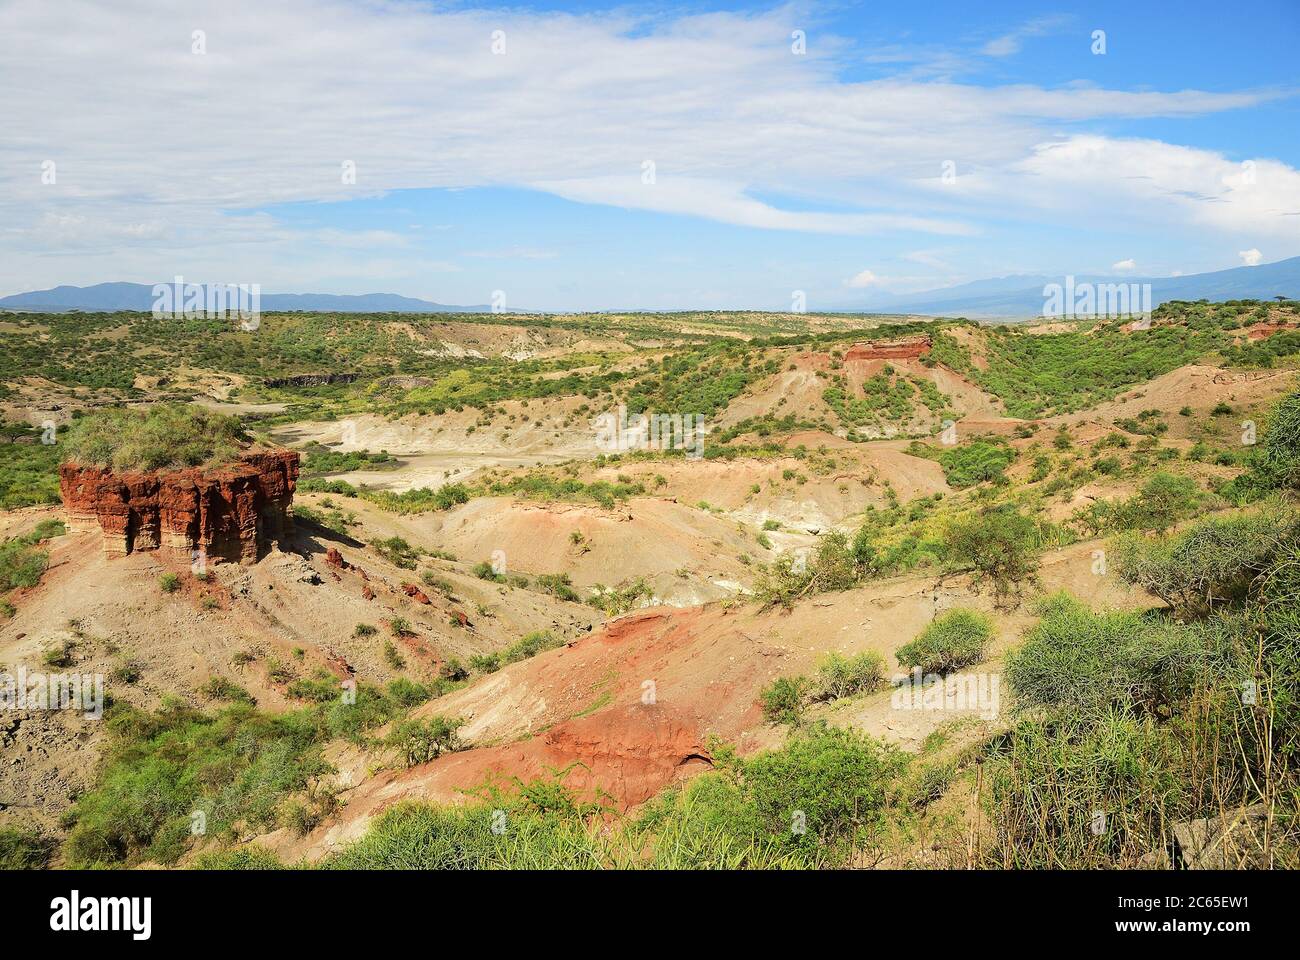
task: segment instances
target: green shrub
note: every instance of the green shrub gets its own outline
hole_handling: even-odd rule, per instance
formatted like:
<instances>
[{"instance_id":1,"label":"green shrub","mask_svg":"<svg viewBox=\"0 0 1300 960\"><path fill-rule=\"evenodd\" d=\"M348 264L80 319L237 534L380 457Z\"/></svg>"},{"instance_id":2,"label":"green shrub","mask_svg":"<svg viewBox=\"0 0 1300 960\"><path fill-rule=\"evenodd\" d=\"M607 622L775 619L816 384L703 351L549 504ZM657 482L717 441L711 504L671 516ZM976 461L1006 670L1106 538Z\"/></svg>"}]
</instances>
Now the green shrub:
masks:
<instances>
[{"instance_id":1,"label":"green shrub","mask_svg":"<svg viewBox=\"0 0 1300 960\"><path fill-rule=\"evenodd\" d=\"M812 697L819 700L833 700L875 690L884 683L884 662L882 657L874 651L864 651L847 657L835 652L829 653L820 664L812 685Z\"/></svg>"},{"instance_id":2,"label":"green shrub","mask_svg":"<svg viewBox=\"0 0 1300 960\"><path fill-rule=\"evenodd\" d=\"M856 540L851 548L847 535L840 531L832 530L820 535L815 553L810 563L790 554L781 554L770 564L759 569L754 594L767 605L778 604L790 609L796 600L814 593L849 589L868 573L868 566L863 560L865 555Z\"/></svg>"},{"instance_id":3,"label":"green shrub","mask_svg":"<svg viewBox=\"0 0 1300 960\"><path fill-rule=\"evenodd\" d=\"M572 582L570 576L565 573L539 575L536 579L538 586L545 592L562 600L572 602L580 602L580 597L572 588Z\"/></svg>"},{"instance_id":4,"label":"green shrub","mask_svg":"<svg viewBox=\"0 0 1300 960\"><path fill-rule=\"evenodd\" d=\"M991 581L998 597L1006 597L1034 576L1038 563L1034 546L1037 530L1033 520L1025 516L1012 506L1004 505L985 509L977 515L959 520L951 526L948 536L948 555L950 560L960 568L972 569L983 578Z\"/></svg>"},{"instance_id":5,"label":"green shrub","mask_svg":"<svg viewBox=\"0 0 1300 960\"><path fill-rule=\"evenodd\" d=\"M235 458L247 439L237 420L200 406L165 403L100 411L74 420L64 441L68 458L81 464L108 467L118 472L201 466L227 462Z\"/></svg>"},{"instance_id":6,"label":"green shrub","mask_svg":"<svg viewBox=\"0 0 1300 960\"><path fill-rule=\"evenodd\" d=\"M946 449L939 453L936 458L943 468L947 482L956 489L962 489L986 482L1005 482L1005 469L1016 459L1016 450L1000 438L980 438L959 446Z\"/></svg>"},{"instance_id":7,"label":"green shrub","mask_svg":"<svg viewBox=\"0 0 1300 960\"><path fill-rule=\"evenodd\" d=\"M13 510L41 504L57 504L61 501L57 469L62 456L61 443L40 443L42 430L23 424L0 424L0 431L13 438L24 436L31 442L10 442L0 439L0 510Z\"/></svg>"},{"instance_id":8,"label":"green shrub","mask_svg":"<svg viewBox=\"0 0 1300 960\"><path fill-rule=\"evenodd\" d=\"M1153 711L1179 700L1214 669L1221 669L1225 661L1225 636L1214 626L1180 625L1151 615L1119 611L1095 613L1063 592L1040 601L1036 608L1042 618L1027 634L1023 646L1008 655L1006 671L1019 708L1052 707L1078 712L1100 713L1114 706Z\"/></svg>"},{"instance_id":9,"label":"green shrub","mask_svg":"<svg viewBox=\"0 0 1300 960\"><path fill-rule=\"evenodd\" d=\"M889 806L894 802L909 761L893 747L854 731L817 724L804 734L794 737L783 750L760 753L738 764L739 781L735 806L725 811L728 830L753 839L768 835L791 847L824 847L835 857L844 856L852 847L873 844L885 833L889 820ZM707 822L707 812L700 815Z\"/></svg>"},{"instance_id":10,"label":"green shrub","mask_svg":"<svg viewBox=\"0 0 1300 960\"><path fill-rule=\"evenodd\" d=\"M916 639L898 649L896 656L901 666L921 669L923 673L945 674L981 661L992 637L992 627L989 618L974 611L954 609L938 617L929 624Z\"/></svg>"},{"instance_id":11,"label":"green shrub","mask_svg":"<svg viewBox=\"0 0 1300 960\"><path fill-rule=\"evenodd\" d=\"M513 804L479 804L461 807L444 807L410 802L398 804L377 817L364 838L331 855L320 865L324 869L482 870L487 869L590 869L604 864L602 843L596 830L588 829L580 818L555 815L542 815L519 809Z\"/></svg>"},{"instance_id":12,"label":"green shrub","mask_svg":"<svg viewBox=\"0 0 1300 960\"><path fill-rule=\"evenodd\" d=\"M181 585L180 577L174 573L165 573L160 578L160 589L165 593L170 594L175 592L180 589Z\"/></svg>"},{"instance_id":13,"label":"green shrub","mask_svg":"<svg viewBox=\"0 0 1300 960\"><path fill-rule=\"evenodd\" d=\"M1250 479L1255 487L1266 489L1300 489L1300 391L1289 395L1280 402L1271 414L1265 429L1263 443L1256 448L1256 456L1252 466Z\"/></svg>"},{"instance_id":14,"label":"green shrub","mask_svg":"<svg viewBox=\"0 0 1300 960\"><path fill-rule=\"evenodd\" d=\"M328 810L332 797L312 786L322 776L334 771L320 756L325 743L336 737L361 745L371 730L400 717L411 701L427 692L394 687L390 694L359 683L354 702L339 698L273 716L240 702L207 715L175 702L152 714L121 703L110 706L104 720L109 741L95 784L78 798L66 818L71 829L63 850L71 867L135 864L148 859L170 865L185 852L191 840L191 817L197 810L205 813L207 838L220 839L300 823L304 812L291 798L305 794L312 807L304 813L314 819Z\"/></svg>"},{"instance_id":15,"label":"green shrub","mask_svg":"<svg viewBox=\"0 0 1300 960\"><path fill-rule=\"evenodd\" d=\"M500 663L506 665L532 657L540 653L563 646L563 642L547 631L536 631L526 635L500 653Z\"/></svg>"},{"instance_id":16,"label":"green shrub","mask_svg":"<svg viewBox=\"0 0 1300 960\"><path fill-rule=\"evenodd\" d=\"M277 810L284 795L305 788L310 778L328 769L319 756L317 727L297 713L270 718L239 704L208 717L183 707L147 715L131 708L115 710L106 722L111 743L97 784L79 798L69 812L71 829L64 849L71 866L80 867L151 860L172 864L184 851L191 835L191 815L197 810L204 811L208 836L227 835L237 823L269 830L277 826Z\"/></svg>"},{"instance_id":17,"label":"green shrub","mask_svg":"<svg viewBox=\"0 0 1300 960\"><path fill-rule=\"evenodd\" d=\"M506 577L497 573L492 563L488 561L480 561L472 567L472 572L478 579L499 583L506 582Z\"/></svg>"},{"instance_id":18,"label":"green shrub","mask_svg":"<svg viewBox=\"0 0 1300 960\"><path fill-rule=\"evenodd\" d=\"M66 532L62 521L47 521L40 523L27 534L7 539L0 543L0 593L19 588L30 588L37 585L48 567L49 555L47 551L39 549L39 545Z\"/></svg>"},{"instance_id":19,"label":"green shrub","mask_svg":"<svg viewBox=\"0 0 1300 960\"><path fill-rule=\"evenodd\" d=\"M408 514L447 510L454 506L468 502L472 492L462 484L448 483L434 490L427 488L413 488L400 493L384 490L361 490L354 493L387 511L402 514Z\"/></svg>"},{"instance_id":20,"label":"green shrub","mask_svg":"<svg viewBox=\"0 0 1300 960\"><path fill-rule=\"evenodd\" d=\"M416 569L421 551L410 544L403 538L399 536L393 536L388 538L381 538L371 542L371 546L390 562L402 569Z\"/></svg>"},{"instance_id":21,"label":"green shrub","mask_svg":"<svg viewBox=\"0 0 1300 960\"><path fill-rule=\"evenodd\" d=\"M499 654L494 653L470 655L469 663L472 670L485 674L494 672L501 668L501 658Z\"/></svg>"},{"instance_id":22,"label":"green shrub","mask_svg":"<svg viewBox=\"0 0 1300 960\"><path fill-rule=\"evenodd\" d=\"M389 682L387 689L388 696L401 707L413 707L432 699L434 692L430 688L404 677L398 677Z\"/></svg>"},{"instance_id":23,"label":"green shrub","mask_svg":"<svg viewBox=\"0 0 1300 960\"><path fill-rule=\"evenodd\" d=\"M1069 717L1022 721L996 743L984 767L989 799L989 819L996 837L983 854L984 866L1008 869L1083 869L1137 867L1142 855L1170 846L1169 823L1189 816L1187 770L1177 742L1150 717L1138 717L1114 707L1096 718Z\"/></svg>"},{"instance_id":24,"label":"green shrub","mask_svg":"<svg viewBox=\"0 0 1300 960\"><path fill-rule=\"evenodd\" d=\"M599 609L608 617L618 616L633 608L641 599L652 597L653 591L643 578L638 578L613 590L597 583L588 599L588 604Z\"/></svg>"},{"instance_id":25,"label":"green shrub","mask_svg":"<svg viewBox=\"0 0 1300 960\"><path fill-rule=\"evenodd\" d=\"M248 870L281 870L286 869L275 854L255 844L245 844L225 849L202 852L196 855L191 863L193 869L225 871Z\"/></svg>"},{"instance_id":26,"label":"green shrub","mask_svg":"<svg viewBox=\"0 0 1300 960\"><path fill-rule=\"evenodd\" d=\"M769 722L795 724L801 721L805 698L811 685L808 678L800 676L778 678L760 693L760 701L764 718Z\"/></svg>"},{"instance_id":27,"label":"green shrub","mask_svg":"<svg viewBox=\"0 0 1300 960\"><path fill-rule=\"evenodd\" d=\"M386 639L383 648L383 656L385 661L389 667L395 670L405 669L406 665L406 661L396 646L392 641ZM395 636L400 636L400 633L395 633Z\"/></svg>"},{"instance_id":28,"label":"green shrub","mask_svg":"<svg viewBox=\"0 0 1300 960\"><path fill-rule=\"evenodd\" d=\"M1300 546L1300 524L1286 505L1274 504L1256 513L1206 519L1175 537L1150 542L1131 536L1120 540L1115 551L1118 574L1125 582L1139 585L1172 605L1186 611L1203 612L1224 604L1240 603L1248 598L1257 579L1281 557L1293 557Z\"/></svg>"},{"instance_id":29,"label":"green shrub","mask_svg":"<svg viewBox=\"0 0 1300 960\"><path fill-rule=\"evenodd\" d=\"M416 719L400 722L394 727L385 740L386 745L397 750L408 767L428 762L438 757L444 752L452 752L464 748L458 736L458 730L466 722L462 719L436 715L425 719Z\"/></svg>"},{"instance_id":30,"label":"green shrub","mask_svg":"<svg viewBox=\"0 0 1300 960\"><path fill-rule=\"evenodd\" d=\"M1151 530L1163 532L1181 520L1195 515L1201 510L1205 497L1193 478L1158 472L1150 478L1136 495L1116 506L1111 523L1113 530Z\"/></svg>"},{"instance_id":31,"label":"green shrub","mask_svg":"<svg viewBox=\"0 0 1300 960\"><path fill-rule=\"evenodd\" d=\"M53 841L34 830L22 830L6 827L0 827L0 870L37 870L46 868L52 859L55 846Z\"/></svg>"},{"instance_id":32,"label":"green shrub","mask_svg":"<svg viewBox=\"0 0 1300 960\"><path fill-rule=\"evenodd\" d=\"M296 679L289 683L285 691L287 695L296 699L309 701L317 703L328 703L341 697L341 687L339 681L329 676L319 677Z\"/></svg>"},{"instance_id":33,"label":"green shrub","mask_svg":"<svg viewBox=\"0 0 1300 960\"><path fill-rule=\"evenodd\" d=\"M204 685L201 689L201 693L207 698L212 700L253 705L256 700L243 688L223 676L213 675Z\"/></svg>"}]
</instances>

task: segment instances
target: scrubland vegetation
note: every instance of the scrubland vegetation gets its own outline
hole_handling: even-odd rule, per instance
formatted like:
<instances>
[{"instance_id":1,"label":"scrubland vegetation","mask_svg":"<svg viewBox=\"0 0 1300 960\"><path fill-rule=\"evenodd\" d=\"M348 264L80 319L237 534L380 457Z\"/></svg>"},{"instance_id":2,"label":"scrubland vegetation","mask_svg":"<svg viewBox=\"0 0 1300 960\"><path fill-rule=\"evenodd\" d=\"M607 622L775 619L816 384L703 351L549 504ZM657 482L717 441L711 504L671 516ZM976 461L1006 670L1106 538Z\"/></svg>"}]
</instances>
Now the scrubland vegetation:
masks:
<instances>
[{"instance_id":1,"label":"scrubland vegetation","mask_svg":"<svg viewBox=\"0 0 1300 960\"><path fill-rule=\"evenodd\" d=\"M81 464L109 467L118 472L202 466L225 462L235 458L247 437L236 418L222 415L195 405L159 404L146 407L104 410L75 420L63 442L63 457Z\"/></svg>"},{"instance_id":2,"label":"scrubland vegetation","mask_svg":"<svg viewBox=\"0 0 1300 960\"><path fill-rule=\"evenodd\" d=\"M58 520L47 520L39 522L29 533L4 539L0 544L0 622L13 616L15 612L15 605L9 598L13 591L34 587L39 583L49 564L49 554L44 545L54 537L60 536L66 531L63 522Z\"/></svg>"},{"instance_id":3,"label":"scrubland vegetation","mask_svg":"<svg viewBox=\"0 0 1300 960\"><path fill-rule=\"evenodd\" d=\"M1294 751L1299 734L1300 526L1289 503L1300 453L1286 418L1292 397L1279 408L1278 427L1255 454L1255 471L1269 478L1271 498L1241 513L1184 521L1195 491L1156 476L1121 516L1115 553L1120 575L1165 599L1170 607L1144 612L1094 610L1063 593L1031 601L1036 621L1006 660L1014 707L1009 726L952 761L910 756L871 738L809 718L816 704L870 695L884 683L883 663L873 654L828 657L813 676L780 677L761 696L764 715L792 728L786 747L742 758L719 746L714 768L606 829L561 781L529 784L516 794L455 810L408 804L387 813L364 840L324 861L326 867L811 867L882 862L895 852L954 782L974 782L990 833L976 846L949 852L955 863L991 867L1125 867L1171 865L1169 857L1188 855L1174 842L1173 825L1228 810L1262 807L1269 812L1233 865L1296 866L1300 831ZM898 652L899 665L939 673L966 668L984 659L991 637L990 619L960 608L941 616ZM817 580L835 589L853 581L864 555L843 538L823 539L823 548L802 572L778 568L774 585L792 600ZM1031 540L1028 530L994 507L991 524L1017 545ZM215 856L208 865L264 867L274 858L244 852ZM999 547L986 567L994 577L1009 561ZM511 829L493 832L492 816L504 809Z\"/></svg>"},{"instance_id":4,"label":"scrubland vegetation","mask_svg":"<svg viewBox=\"0 0 1300 960\"><path fill-rule=\"evenodd\" d=\"M1300 867L1299 784L1294 758L1300 739L1300 393L1260 412L1241 406L1128 409L1081 442L1087 423L1042 425L1028 420L1091 408L1191 362L1278 371L1300 357L1300 337L1285 332L1257 342L1234 335L1254 323L1300 318L1297 305L1174 303L1158 308L1148 331L1101 321L1047 334L954 321L812 331L795 323L737 315L707 334L708 315L604 322L605 318L473 318L477 322L625 340L580 354L519 360L439 356L427 317L408 336L388 317L271 316L258 339L193 320L160 321L125 315L19 317L44 343L38 354L16 341L17 357L56 383L91 387L112 399L137 398L140 375L169 376L180 357L190 366L249 378L235 399L287 404L285 412L245 419L250 428L364 412L392 417L477 410L480 425L511 423L503 403L559 396L582 401L567 423L583 426L601 409L692 411L711 417L812 350L833 356L815 391L831 412L767 411L709 435L705 460L769 465L773 479L752 496L854 469L841 452L789 442L796 430L837 429L846 441L897 429L897 449L939 464L947 489L905 501L889 483L875 485L874 505L784 551L782 522L727 515L711 492L693 518L729 520L762 551L746 555L754 611L773 617L908 573L959 583L969 598L890 647L892 662L872 650L826 654L767 682L755 705L779 746L741 757L728 743L711 742L712 768L623 815L606 798L570 787L567 769L536 781L484 783L463 807L404 802L378 816L364 838L323 859L321 868L802 868L887 865L1076 868L1178 865L1176 826L1225 811L1257 810L1259 844L1232 865ZM465 748L462 718L449 709L412 719L414 707L567 643L561 627L521 630L495 647L459 648L422 679L361 686L348 706L331 675L279 661L265 665L294 707L273 713L235 682L213 676L192 706L171 698L154 711L116 700L107 711L107 748L94 783L65 814L63 838L0 829L0 866L181 864L253 870L287 865L242 839L285 827L304 835L338 812L324 747L337 739L365 747L374 763L413 767ZM454 589L415 534L359 530L360 500L397 516L453 511L477 497L508 497L633 512L638 498L659 495L679 451L615 454L584 462L482 472L472 480L397 493L332 480L341 472L397 470L400 458L381 452L343 452L307 445L299 490L326 496L295 509L309 525L354 537L441 599ZM0 505L9 508L52 502L59 457L126 469L200 465L231 457L248 438L238 421L189 406L163 404L77 416L52 446L21 426L0 449ZM953 751L926 744L912 754L861 732L842 719L913 671L945 677L994 670L1007 681L1003 719ZM835 363L851 343L921 332L934 338L926 363L954 369L1027 422L948 445L934 436L952 398L891 365L855 386ZM493 596L527 588L533 601L613 618L654 597L646 577L591 587L557 561L542 572L499 574L481 554L448 562ZM1044 553L1094 539L1119 579L1161 601L1150 610L1103 609L1038 584ZM45 524L0 545L0 594L38 584L59 528ZM415 627L399 608L347 626L389 670L407 671ZM271 387L264 379L343 368L358 375L347 383ZM1234 442L1240 419L1259 415L1259 444ZM998 618L1012 607L1029 616L1013 638ZM154 593L180 592L177 574L152 574ZM139 680L139 665L123 654L119 678ZM139 349L128 357L113 334L125 328ZM84 350L84 367L66 364L61 350Z\"/></svg>"},{"instance_id":5,"label":"scrubland vegetation","mask_svg":"<svg viewBox=\"0 0 1300 960\"><path fill-rule=\"evenodd\" d=\"M44 443L43 429L19 424L0 424L0 432L5 440L0 443L0 510L10 510L29 506L60 502L57 468L63 453L56 443Z\"/></svg>"},{"instance_id":6,"label":"scrubland vegetation","mask_svg":"<svg viewBox=\"0 0 1300 960\"><path fill-rule=\"evenodd\" d=\"M307 708L273 715L239 701L209 714L176 701L151 712L119 703L110 708L106 720L110 742L96 787L77 800L64 819L70 830L63 850L70 865L85 867L135 864L144 860L172 864L185 852L194 836L217 838L238 836L243 830L293 826L304 832L334 807L330 793L312 788L331 769L320 754L326 741L339 738L365 744L376 727L402 717L411 707L428 700L434 691L401 679L385 689L359 685L353 704L341 698L337 682L329 684L329 696ZM388 745L412 750L420 732L400 724ZM239 700L218 689L214 699ZM202 831L194 830L196 812L201 814Z\"/></svg>"}]
</instances>

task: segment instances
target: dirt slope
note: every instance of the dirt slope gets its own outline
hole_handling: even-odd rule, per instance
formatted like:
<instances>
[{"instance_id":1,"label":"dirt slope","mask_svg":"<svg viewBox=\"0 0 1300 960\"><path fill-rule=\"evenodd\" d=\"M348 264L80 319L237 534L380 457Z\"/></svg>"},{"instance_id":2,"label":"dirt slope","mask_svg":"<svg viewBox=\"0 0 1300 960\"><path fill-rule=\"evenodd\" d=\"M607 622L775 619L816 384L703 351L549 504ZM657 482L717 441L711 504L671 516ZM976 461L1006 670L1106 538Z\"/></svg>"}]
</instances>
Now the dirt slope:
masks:
<instances>
[{"instance_id":1,"label":"dirt slope","mask_svg":"<svg viewBox=\"0 0 1300 960\"><path fill-rule=\"evenodd\" d=\"M644 610L625 617L562 648L513 665L419 709L418 713L463 717L463 735L475 748L412 768L362 777L363 764L354 763L341 815L301 840L283 831L262 839L290 858L316 858L363 833L374 815L403 798L462 802L485 782L509 783L511 777L529 778L580 763L566 783L589 795L606 794L622 807L638 804L668 784L708 767L707 740L714 734L748 752L779 743L785 732L762 721L758 692L778 676L812 671L825 652L875 650L893 667L896 648L913 639L936 614L957 605L990 609L990 598L972 591L968 578L909 577L872 584L862 589L818 597L789 613L748 607ZM1040 580L1044 590L1068 589L1092 603L1116 605L1150 603L1148 597L1092 573L1092 542L1047 555ZM941 710L904 713L890 707L889 690L849 704L832 718L913 747L956 715ZM1000 619L991 662L978 669L997 670L1001 656L1032 618L1025 609Z\"/></svg>"}]
</instances>

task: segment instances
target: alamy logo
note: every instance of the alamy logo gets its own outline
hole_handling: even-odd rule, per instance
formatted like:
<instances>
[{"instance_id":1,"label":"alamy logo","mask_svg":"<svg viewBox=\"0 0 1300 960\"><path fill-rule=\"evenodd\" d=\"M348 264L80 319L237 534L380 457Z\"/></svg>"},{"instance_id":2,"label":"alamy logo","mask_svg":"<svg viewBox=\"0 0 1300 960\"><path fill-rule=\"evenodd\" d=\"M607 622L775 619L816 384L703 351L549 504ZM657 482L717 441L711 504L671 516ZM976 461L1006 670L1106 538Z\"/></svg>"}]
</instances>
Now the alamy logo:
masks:
<instances>
[{"instance_id":1,"label":"alamy logo","mask_svg":"<svg viewBox=\"0 0 1300 960\"><path fill-rule=\"evenodd\" d=\"M186 283L181 275L177 275L171 284L155 284L152 289L153 302L152 311L154 318L159 319L179 314L210 319L239 318L241 330L248 332L257 330L260 325L260 284L207 283Z\"/></svg>"},{"instance_id":2,"label":"alamy logo","mask_svg":"<svg viewBox=\"0 0 1300 960\"><path fill-rule=\"evenodd\" d=\"M998 717L1000 706L1000 675L984 673L941 675L937 673L924 673L920 667L914 667L910 674L895 675L892 679L894 689L891 699L891 707L896 710L951 711L976 712L989 721Z\"/></svg>"},{"instance_id":3,"label":"alamy logo","mask_svg":"<svg viewBox=\"0 0 1300 960\"><path fill-rule=\"evenodd\" d=\"M688 458L697 459L703 456L704 438L708 431L704 416L700 414L672 414L648 412L629 417L626 406L620 404L616 412L605 412L595 418L597 448L605 452L620 453L641 450L683 450Z\"/></svg>"},{"instance_id":4,"label":"alamy logo","mask_svg":"<svg viewBox=\"0 0 1300 960\"><path fill-rule=\"evenodd\" d=\"M1151 283L1108 283L1076 282L1074 275L1066 275L1064 284L1050 283L1043 287L1044 304L1042 316L1055 319L1138 317L1135 327L1144 328L1150 325L1152 296Z\"/></svg>"},{"instance_id":5,"label":"alamy logo","mask_svg":"<svg viewBox=\"0 0 1300 960\"><path fill-rule=\"evenodd\" d=\"M104 707L104 674L76 674L29 672L25 666L19 665L15 673L0 673L0 710L51 710L72 709L81 710L87 719L101 719Z\"/></svg>"},{"instance_id":6,"label":"alamy logo","mask_svg":"<svg viewBox=\"0 0 1300 960\"><path fill-rule=\"evenodd\" d=\"M50 930L58 932L97 931L129 931L136 941L151 939L151 897L81 897L78 890L73 889L69 897L56 897L51 902Z\"/></svg>"}]
</instances>

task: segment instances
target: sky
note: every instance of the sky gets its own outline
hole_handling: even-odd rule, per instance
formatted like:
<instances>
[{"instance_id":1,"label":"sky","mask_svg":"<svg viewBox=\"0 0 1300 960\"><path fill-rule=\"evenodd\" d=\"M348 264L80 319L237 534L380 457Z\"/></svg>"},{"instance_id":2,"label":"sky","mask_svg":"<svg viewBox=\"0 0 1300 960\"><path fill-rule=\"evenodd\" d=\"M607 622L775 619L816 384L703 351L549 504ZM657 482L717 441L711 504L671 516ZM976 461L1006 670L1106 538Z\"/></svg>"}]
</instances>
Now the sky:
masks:
<instances>
[{"instance_id":1,"label":"sky","mask_svg":"<svg viewBox=\"0 0 1300 960\"><path fill-rule=\"evenodd\" d=\"M1161 3L849 3L634 5L553 2L504 6L370 0L112 0L0 0L0 294L111 281L259 283L264 293L397 293L449 304L489 304L532 310L790 309L799 291L809 309L851 309L887 297L1012 274L1168 276L1265 263L1300 254L1300 0Z\"/></svg>"}]
</instances>

